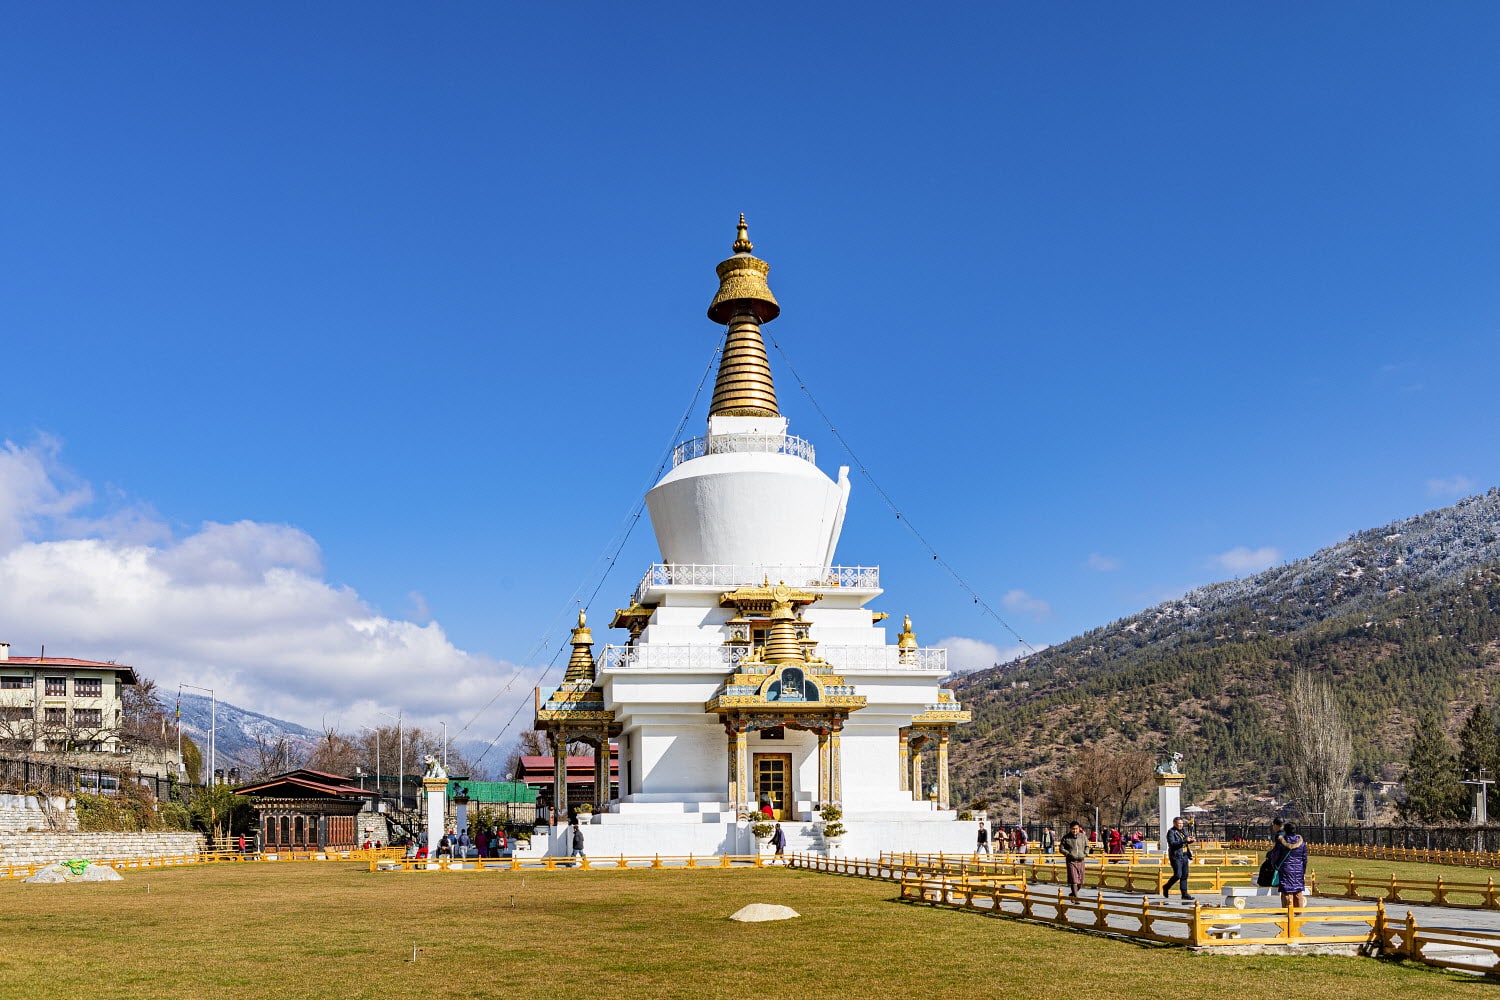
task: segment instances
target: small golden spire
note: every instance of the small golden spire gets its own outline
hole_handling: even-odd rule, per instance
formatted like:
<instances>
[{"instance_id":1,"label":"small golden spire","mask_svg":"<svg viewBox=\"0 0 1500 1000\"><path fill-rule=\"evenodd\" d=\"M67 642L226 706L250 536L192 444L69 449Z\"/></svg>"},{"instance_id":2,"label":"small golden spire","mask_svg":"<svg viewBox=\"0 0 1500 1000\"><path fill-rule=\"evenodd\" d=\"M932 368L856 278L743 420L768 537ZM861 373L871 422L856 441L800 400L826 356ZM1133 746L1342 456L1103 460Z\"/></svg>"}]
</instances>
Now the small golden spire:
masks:
<instances>
[{"instance_id":1,"label":"small golden spire","mask_svg":"<svg viewBox=\"0 0 1500 1000\"><path fill-rule=\"evenodd\" d=\"M793 606L792 601L776 596L770 615L771 623L762 651L765 662L781 664L805 662L805 650L797 636Z\"/></svg>"},{"instance_id":2,"label":"small golden spire","mask_svg":"<svg viewBox=\"0 0 1500 1000\"><path fill-rule=\"evenodd\" d=\"M744 213L740 213L737 232L737 237L732 246L733 252L737 254L742 253L750 253L754 250L754 246L749 239L747 225Z\"/></svg>"},{"instance_id":3,"label":"small golden spire","mask_svg":"<svg viewBox=\"0 0 1500 1000\"><path fill-rule=\"evenodd\" d=\"M898 636L898 657L901 662L909 662L914 658L918 645L912 626L910 615L905 615L903 623L903 629Z\"/></svg>"},{"instance_id":4,"label":"small golden spire","mask_svg":"<svg viewBox=\"0 0 1500 1000\"><path fill-rule=\"evenodd\" d=\"M570 643L573 649L564 677L564 682L579 681L593 681L595 677L591 630L586 626L586 612L580 608L578 616L578 625L572 632Z\"/></svg>"}]
</instances>

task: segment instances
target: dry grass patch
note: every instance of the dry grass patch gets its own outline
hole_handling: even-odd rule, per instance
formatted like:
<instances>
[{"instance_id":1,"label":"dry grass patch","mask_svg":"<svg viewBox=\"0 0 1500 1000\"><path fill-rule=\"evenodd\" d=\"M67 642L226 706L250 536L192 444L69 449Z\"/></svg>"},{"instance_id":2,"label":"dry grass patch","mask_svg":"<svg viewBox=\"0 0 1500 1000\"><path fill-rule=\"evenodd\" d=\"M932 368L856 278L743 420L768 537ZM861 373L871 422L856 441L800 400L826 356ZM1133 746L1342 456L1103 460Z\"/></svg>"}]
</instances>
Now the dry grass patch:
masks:
<instances>
[{"instance_id":1,"label":"dry grass patch","mask_svg":"<svg viewBox=\"0 0 1500 1000\"><path fill-rule=\"evenodd\" d=\"M892 884L781 870L371 874L356 864L272 865L267 864L130 873L121 883L42 886L0 883L4 946L0 948L0 998L115 1000L126 998L413 998L530 997L734 998L808 993L826 998L904 998L1003 993L1076 999L1171 995L1177 1000L1242 995L1316 996L1356 991L1362 1000L1450 996L1455 976L1353 958L1237 958L1200 956L969 913L895 903ZM801 919L756 925L731 922L726 917L751 902L781 903L802 912Z\"/></svg>"}]
</instances>

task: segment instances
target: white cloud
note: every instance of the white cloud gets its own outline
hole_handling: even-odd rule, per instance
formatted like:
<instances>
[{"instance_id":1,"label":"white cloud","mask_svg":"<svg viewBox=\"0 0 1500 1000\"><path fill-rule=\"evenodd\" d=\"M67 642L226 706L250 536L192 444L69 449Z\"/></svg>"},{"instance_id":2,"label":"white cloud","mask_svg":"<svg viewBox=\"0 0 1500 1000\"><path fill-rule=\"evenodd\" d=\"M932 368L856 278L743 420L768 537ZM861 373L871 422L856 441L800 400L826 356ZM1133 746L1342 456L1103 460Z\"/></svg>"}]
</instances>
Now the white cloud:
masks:
<instances>
[{"instance_id":1,"label":"white cloud","mask_svg":"<svg viewBox=\"0 0 1500 1000\"><path fill-rule=\"evenodd\" d=\"M982 640L957 636L950 636L939 641L936 646L948 649L948 668L955 673L965 673L988 668L1013 661L1032 652L1048 648L1044 645L1030 648L1018 645L1003 648Z\"/></svg>"},{"instance_id":2,"label":"white cloud","mask_svg":"<svg viewBox=\"0 0 1500 1000\"><path fill-rule=\"evenodd\" d=\"M1455 475L1448 478L1433 478L1426 481L1427 492L1431 497L1460 497L1467 496L1475 492L1477 484L1472 478L1464 475Z\"/></svg>"},{"instance_id":3,"label":"white cloud","mask_svg":"<svg viewBox=\"0 0 1500 1000\"><path fill-rule=\"evenodd\" d=\"M1052 609L1049 602L1033 597L1023 590L1019 589L1012 589L1006 593L1002 599L1003 606L1012 611L1024 613L1037 617L1044 617L1051 614Z\"/></svg>"},{"instance_id":4,"label":"white cloud","mask_svg":"<svg viewBox=\"0 0 1500 1000\"><path fill-rule=\"evenodd\" d=\"M1242 545L1214 557L1213 562L1225 569L1237 574L1255 573L1268 568L1281 561L1282 555L1279 549L1269 546L1251 549Z\"/></svg>"},{"instance_id":5,"label":"white cloud","mask_svg":"<svg viewBox=\"0 0 1500 1000\"><path fill-rule=\"evenodd\" d=\"M354 589L324 580L317 541L296 527L255 522L208 523L180 538L142 507L123 507L97 519L83 516L95 504L93 491L58 468L55 443L22 448L8 442L0 450L0 618L18 655L45 642L54 654L128 662L169 690L182 681L214 688L220 700L316 727L325 715L355 729L381 710L401 710L418 724L467 719L515 674L515 666L455 648L438 623L391 619L369 606ZM468 735L488 740L527 691L531 679L514 687Z\"/></svg>"},{"instance_id":6,"label":"white cloud","mask_svg":"<svg viewBox=\"0 0 1500 1000\"><path fill-rule=\"evenodd\" d=\"M1087 560L1087 565L1090 569L1100 572L1109 572L1121 569L1122 562L1117 558L1098 553L1091 553Z\"/></svg>"}]
</instances>

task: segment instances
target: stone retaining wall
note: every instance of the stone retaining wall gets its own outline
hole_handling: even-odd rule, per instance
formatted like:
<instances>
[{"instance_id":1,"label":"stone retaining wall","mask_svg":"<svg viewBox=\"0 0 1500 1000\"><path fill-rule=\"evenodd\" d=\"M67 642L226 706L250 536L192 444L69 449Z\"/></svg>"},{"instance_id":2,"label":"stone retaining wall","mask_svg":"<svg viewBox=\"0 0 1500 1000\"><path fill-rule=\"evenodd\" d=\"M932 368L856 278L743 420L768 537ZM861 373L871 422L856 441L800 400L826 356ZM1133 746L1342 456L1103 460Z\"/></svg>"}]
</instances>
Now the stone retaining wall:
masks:
<instances>
[{"instance_id":1,"label":"stone retaining wall","mask_svg":"<svg viewBox=\"0 0 1500 1000\"><path fill-rule=\"evenodd\" d=\"M93 860L105 860L195 853L205 848L205 837L197 832L172 831L168 832L108 833L72 833L0 832L0 865L45 864L78 858Z\"/></svg>"},{"instance_id":2,"label":"stone retaining wall","mask_svg":"<svg viewBox=\"0 0 1500 1000\"><path fill-rule=\"evenodd\" d=\"M50 831L54 829L77 830L76 816L71 806L71 800L63 796L42 797L32 794L0 794L0 837L7 833L34 830Z\"/></svg>"}]
</instances>

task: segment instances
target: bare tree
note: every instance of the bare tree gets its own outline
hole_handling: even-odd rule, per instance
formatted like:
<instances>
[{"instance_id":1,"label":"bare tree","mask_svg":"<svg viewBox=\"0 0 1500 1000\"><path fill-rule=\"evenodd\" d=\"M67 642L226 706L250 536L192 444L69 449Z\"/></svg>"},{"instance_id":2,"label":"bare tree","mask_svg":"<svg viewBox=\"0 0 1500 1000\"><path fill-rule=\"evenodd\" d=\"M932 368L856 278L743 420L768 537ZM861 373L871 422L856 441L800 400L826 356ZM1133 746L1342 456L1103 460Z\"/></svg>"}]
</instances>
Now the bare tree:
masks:
<instances>
[{"instance_id":1,"label":"bare tree","mask_svg":"<svg viewBox=\"0 0 1500 1000\"><path fill-rule=\"evenodd\" d=\"M269 735L264 732L256 732L255 737L255 765L248 779L257 781L292 769L295 749L286 734Z\"/></svg>"},{"instance_id":2,"label":"bare tree","mask_svg":"<svg viewBox=\"0 0 1500 1000\"><path fill-rule=\"evenodd\" d=\"M1133 751L1125 750L1111 752L1101 774L1102 791L1105 799L1114 805L1118 828L1124 827L1131 808L1140 804L1144 790L1153 782L1154 766L1154 756L1144 751Z\"/></svg>"},{"instance_id":3,"label":"bare tree","mask_svg":"<svg viewBox=\"0 0 1500 1000\"><path fill-rule=\"evenodd\" d=\"M339 731L336 723L330 724L325 718L322 731L307 758L305 766L311 769L348 776L353 775L356 767L365 766L366 753L363 747Z\"/></svg>"},{"instance_id":4,"label":"bare tree","mask_svg":"<svg viewBox=\"0 0 1500 1000\"><path fill-rule=\"evenodd\" d=\"M1326 822L1339 823L1346 821L1350 805L1348 790L1352 759L1352 741L1348 724L1337 702L1332 685L1325 680L1317 680L1304 670L1293 676L1287 699L1285 742L1288 788L1304 815L1322 814Z\"/></svg>"}]
</instances>

